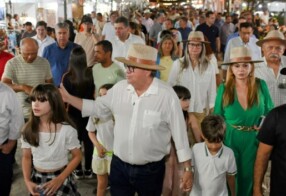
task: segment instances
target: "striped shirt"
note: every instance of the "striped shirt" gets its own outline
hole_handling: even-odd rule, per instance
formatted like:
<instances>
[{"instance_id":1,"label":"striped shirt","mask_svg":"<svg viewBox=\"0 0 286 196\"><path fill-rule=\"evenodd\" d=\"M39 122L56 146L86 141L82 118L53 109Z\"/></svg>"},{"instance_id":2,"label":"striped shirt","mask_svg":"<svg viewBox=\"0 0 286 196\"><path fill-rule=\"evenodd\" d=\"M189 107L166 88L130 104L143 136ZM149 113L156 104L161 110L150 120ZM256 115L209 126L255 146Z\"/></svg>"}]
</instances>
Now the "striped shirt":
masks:
<instances>
[{"instance_id":1,"label":"striped shirt","mask_svg":"<svg viewBox=\"0 0 286 196\"><path fill-rule=\"evenodd\" d=\"M275 74L272 68L268 66L265 58L263 58L264 62L261 63L256 66L255 67L255 76L264 80L266 80L265 81L267 85L273 102L274 102L275 106L276 107L286 103L286 89L280 88L278 87L280 83L284 82L285 84L286 82L286 76L280 74L280 70L285 67L286 67L286 57L284 56L281 57L281 62L277 76L275 76Z\"/></svg>"},{"instance_id":2,"label":"striped shirt","mask_svg":"<svg viewBox=\"0 0 286 196\"><path fill-rule=\"evenodd\" d=\"M45 81L51 79L52 77L49 62L45 59L41 57L37 57L32 63L26 63L21 55L18 55L7 62L2 78L7 78L11 80L13 84L23 84L28 85L33 87L39 84L45 83ZM29 118L30 112L31 104L25 101L28 96L25 92L17 92L18 97L23 110L23 111L25 118Z\"/></svg>"}]
</instances>

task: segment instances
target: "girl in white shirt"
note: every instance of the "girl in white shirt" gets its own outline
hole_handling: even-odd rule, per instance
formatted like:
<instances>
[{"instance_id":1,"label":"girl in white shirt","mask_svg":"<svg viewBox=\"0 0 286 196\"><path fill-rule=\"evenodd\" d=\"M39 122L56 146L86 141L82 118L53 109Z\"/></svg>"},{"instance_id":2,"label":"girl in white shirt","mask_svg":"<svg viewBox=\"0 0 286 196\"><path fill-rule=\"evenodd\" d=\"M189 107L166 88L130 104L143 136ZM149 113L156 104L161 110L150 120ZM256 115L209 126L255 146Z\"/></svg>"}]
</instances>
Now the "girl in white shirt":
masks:
<instances>
[{"instance_id":1,"label":"girl in white shirt","mask_svg":"<svg viewBox=\"0 0 286 196\"><path fill-rule=\"evenodd\" d=\"M40 84L33 89L30 95L30 97L32 104L32 110L30 118L24 127L22 134L22 146L23 152L22 167L25 183L30 194L35 195L65 195L74 196L79 195L74 181L71 174L81 160L80 144L77 138L77 131L72 127L65 110L65 107L58 89L53 84ZM70 162L68 158L70 152L72 156Z\"/></svg>"},{"instance_id":2,"label":"girl in white shirt","mask_svg":"<svg viewBox=\"0 0 286 196\"><path fill-rule=\"evenodd\" d=\"M105 192L107 188L108 184L108 175L110 172L110 165L113 152L114 126L114 121L112 118L108 119L101 119L91 116L85 129L88 130L88 135L94 146L93 158L92 163L92 168L94 173L97 174L97 191L96 196L105 196ZM113 84L105 84L99 88L99 96L104 96L110 88L112 88ZM96 130L96 135L95 133Z\"/></svg>"}]
</instances>

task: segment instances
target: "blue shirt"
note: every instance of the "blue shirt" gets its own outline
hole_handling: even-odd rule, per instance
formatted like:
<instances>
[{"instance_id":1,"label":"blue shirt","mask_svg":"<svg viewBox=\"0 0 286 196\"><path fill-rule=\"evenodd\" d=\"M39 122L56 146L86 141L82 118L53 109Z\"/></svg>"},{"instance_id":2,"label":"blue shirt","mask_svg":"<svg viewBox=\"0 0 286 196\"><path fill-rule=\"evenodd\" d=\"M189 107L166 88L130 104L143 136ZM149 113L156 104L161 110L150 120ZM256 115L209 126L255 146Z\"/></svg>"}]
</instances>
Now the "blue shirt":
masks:
<instances>
[{"instance_id":1,"label":"blue shirt","mask_svg":"<svg viewBox=\"0 0 286 196\"><path fill-rule=\"evenodd\" d=\"M69 41L66 47L63 49L59 47L57 42L54 43L44 48L43 57L47 59L49 61L51 68L54 84L57 86L59 86L61 82L62 77L65 72L67 72L69 61L71 50L79 45Z\"/></svg>"},{"instance_id":2,"label":"blue shirt","mask_svg":"<svg viewBox=\"0 0 286 196\"><path fill-rule=\"evenodd\" d=\"M239 37L239 32L238 31L228 36L227 39L225 46L225 50L228 43L232 38ZM252 38L256 38L254 34L251 35Z\"/></svg>"}]
</instances>

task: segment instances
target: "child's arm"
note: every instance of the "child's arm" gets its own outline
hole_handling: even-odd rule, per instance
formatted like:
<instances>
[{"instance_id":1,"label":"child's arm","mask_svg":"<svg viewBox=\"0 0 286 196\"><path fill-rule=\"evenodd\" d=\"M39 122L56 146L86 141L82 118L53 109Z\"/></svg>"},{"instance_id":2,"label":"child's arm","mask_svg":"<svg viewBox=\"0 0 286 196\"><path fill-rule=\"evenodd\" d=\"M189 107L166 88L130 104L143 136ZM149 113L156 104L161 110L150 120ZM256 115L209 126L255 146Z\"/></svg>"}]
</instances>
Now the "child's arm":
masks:
<instances>
[{"instance_id":1,"label":"child's arm","mask_svg":"<svg viewBox=\"0 0 286 196\"><path fill-rule=\"evenodd\" d=\"M70 151L72 155L72 159L71 160L61 174L52 180L44 184L43 188L45 189L45 194L49 195L53 195L61 186L65 180L72 172L77 167L81 160L82 156L81 150L79 148L75 148L71 150Z\"/></svg>"},{"instance_id":2,"label":"child's arm","mask_svg":"<svg viewBox=\"0 0 286 196\"><path fill-rule=\"evenodd\" d=\"M188 124L191 126L196 142L200 142L202 141L201 132L198 122L196 118L193 114L189 113L189 120Z\"/></svg>"},{"instance_id":3,"label":"child's arm","mask_svg":"<svg viewBox=\"0 0 286 196\"><path fill-rule=\"evenodd\" d=\"M88 134L89 137L93 144L96 148L97 150L98 156L102 158L104 157L107 150L101 145L97 139L95 132L93 132L89 131Z\"/></svg>"},{"instance_id":4,"label":"child's arm","mask_svg":"<svg viewBox=\"0 0 286 196\"><path fill-rule=\"evenodd\" d=\"M22 170L25 183L28 190L30 194L35 195L40 195L35 192L35 191L37 187L37 184L33 183L31 180L31 176L32 160L31 149L29 148L23 148L22 153Z\"/></svg>"},{"instance_id":5,"label":"child's arm","mask_svg":"<svg viewBox=\"0 0 286 196\"><path fill-rule=\"evenodd\" d=\"M227 173L227 181L231 195L231 196L235 196L235 175L228 175Z\"/></svg>"}]
</instances>

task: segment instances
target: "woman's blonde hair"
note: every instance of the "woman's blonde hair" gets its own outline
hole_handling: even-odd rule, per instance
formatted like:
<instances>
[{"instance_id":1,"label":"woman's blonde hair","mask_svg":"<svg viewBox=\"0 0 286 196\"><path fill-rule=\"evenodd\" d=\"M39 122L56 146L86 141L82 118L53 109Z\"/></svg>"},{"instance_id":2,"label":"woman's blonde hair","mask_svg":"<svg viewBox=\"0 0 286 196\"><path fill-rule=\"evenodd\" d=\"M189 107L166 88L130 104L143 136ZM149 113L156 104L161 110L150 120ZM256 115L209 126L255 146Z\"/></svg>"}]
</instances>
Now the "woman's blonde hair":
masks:
<instances>
[{"instance_id":1,"label":"woman's blonde hair","mask_svg":"<svg viewBox=\"0 0 286 196\"><path fill-rule=\"evenodd\" d=\"M164 41L169 40L171 40L173 44L173 47L171 51L171 54L170 54L172 58L176 58L177 45L173 37L171 36L173 35L165 34L167 35L163 36L159 44L158 52L161 57L163 57L163 50L162 46Z\"/></svg>"},{"instance_id":2,"label":"woman's blonde hair","mask_svg":"<svg viewBox=\"0 0 286 196\"><path fill-rule=\"evenodd\" d=\"M247 108L249 108L253 106L254 104L258 104L259 100L258 98L258 94L259 84L260 86L259 80L255 78L254 73L254 65L253 63L249 63L251 64L251 71L249 74L247 82L248 91L247 96ZM227 72L225 88L225 91L223 95L223 105L225 106L229 105L233 103L235 98L235 77L232 70L232 66L235 64L230 64L232 65L229 65Z\"/></svg>"}]
</instances>

